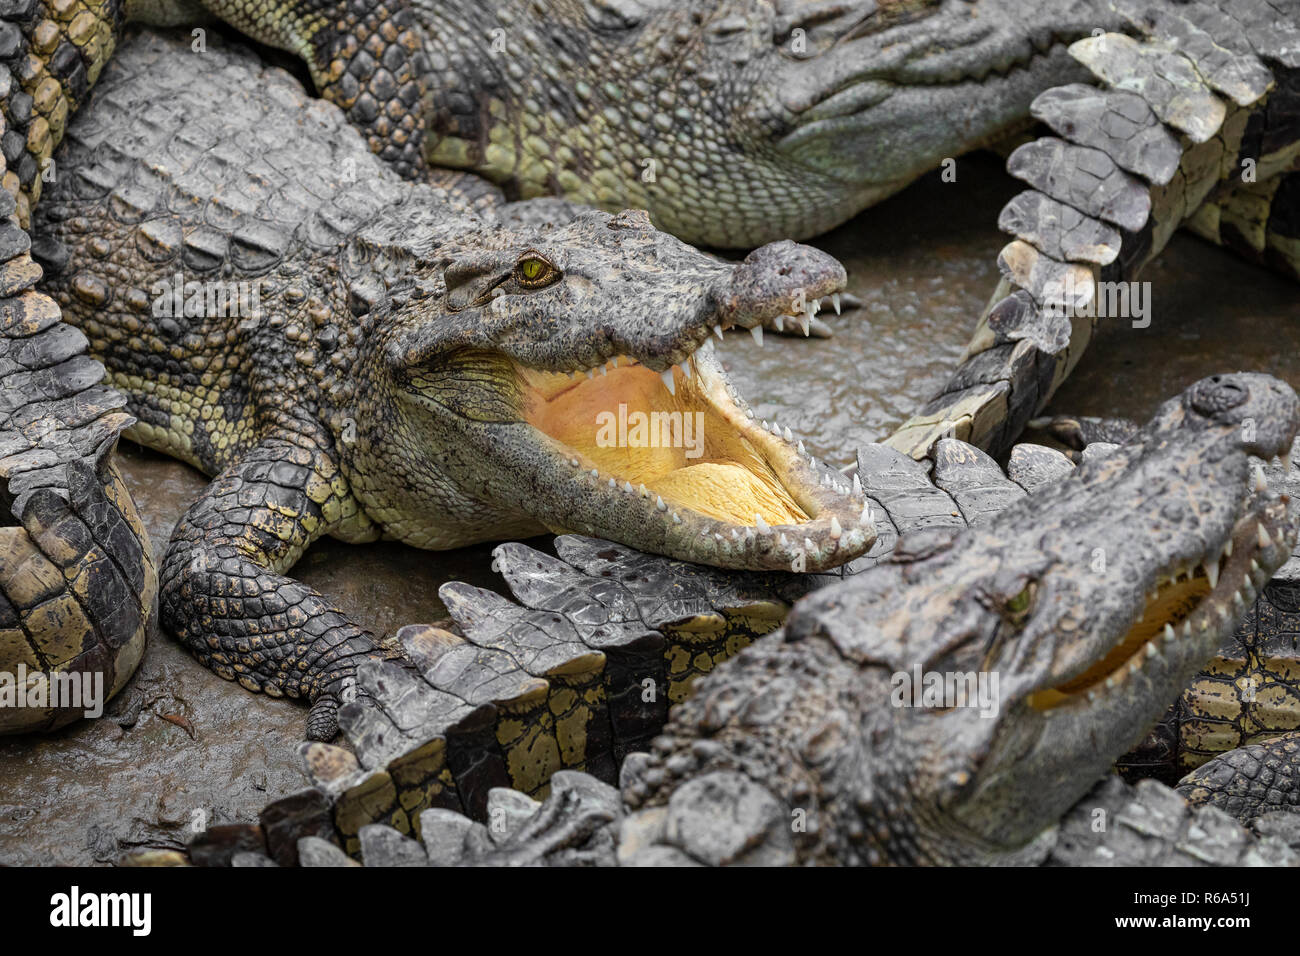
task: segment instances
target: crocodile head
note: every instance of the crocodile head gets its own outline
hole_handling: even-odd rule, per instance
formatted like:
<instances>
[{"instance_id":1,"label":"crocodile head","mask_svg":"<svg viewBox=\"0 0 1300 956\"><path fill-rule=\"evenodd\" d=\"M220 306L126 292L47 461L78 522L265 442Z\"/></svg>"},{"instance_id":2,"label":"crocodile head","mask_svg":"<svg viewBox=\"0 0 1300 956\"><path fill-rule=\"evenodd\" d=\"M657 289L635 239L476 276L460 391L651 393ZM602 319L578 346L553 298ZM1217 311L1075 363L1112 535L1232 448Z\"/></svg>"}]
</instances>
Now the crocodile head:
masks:
<instances>
[{"instance_id":1,"label":"crocodile head","mask_svg":"<svg viewBox=\"0 0 1300 956\"><path fill-rule=\"evenodd\" d=\"M630 800L683 803L680 813L689 820L685 787L700 804L722 801L753 808L744 838L781 858L866 862L1029 863L1047 852L1057 821L1155 721L1213 653L1259 588L1288 557L1295 537L1284 501L1253 478L1251 456L1267 458L1288 452L1300 421L1295 392L1267 375L1242 374L1205 379L1163 406L1150 424L1120 448L977 527L953 537L924 533L901 540L891 561L797 603L782 632L758 642L698 684L694 696L678 708ZM690 825L677 823L677 846L699 859L703 844L686 839ZM818 825L790 835L790 814L800 811Z\"/></svg>"},{"instance_id":2,"label":"crocodile head","mask_svg":"<svg viewBox=\"0 0 1300 956\"><path fill-rule=\"evenodd\" d=\"M1044 4L1011 0L558 0L543 6L524 0L424 5L438 79L426 145L432 163L476 169L522 197L554 193L611 210L634 206L648 209L657 225L689 241L722 247L747 247L782 237L802 238L822 233L897 190L944 160L990 141L1027 122L1029 103L1042 89L1082 77L1064 45L1098 27L1114 28L1116 17L1097 1Z\"/></svg>"},{"instance_id":3,"label":"crocodile head","mask_svg":"<svg viewBox=\"0 0 1300 956\"><path fill-rule=\"evenodd\" d=\"M577 531L685 560L736 568L825 568L859 555L875 541L868 513L836 472L816 463L791 436L757 422L729 381L710 341L728 327L759 328L764 320L839 292L846 278L841 264L815 249L784 241L758 248L740 263L721 261L652 228L644 212L607 213L591 211L562 226L456 225L416 251L418 281L375 329L354 407L339 428L351 483L369 514L391 534L423 547L445 547L552 531Z\"/></svg>"}]
</instances>

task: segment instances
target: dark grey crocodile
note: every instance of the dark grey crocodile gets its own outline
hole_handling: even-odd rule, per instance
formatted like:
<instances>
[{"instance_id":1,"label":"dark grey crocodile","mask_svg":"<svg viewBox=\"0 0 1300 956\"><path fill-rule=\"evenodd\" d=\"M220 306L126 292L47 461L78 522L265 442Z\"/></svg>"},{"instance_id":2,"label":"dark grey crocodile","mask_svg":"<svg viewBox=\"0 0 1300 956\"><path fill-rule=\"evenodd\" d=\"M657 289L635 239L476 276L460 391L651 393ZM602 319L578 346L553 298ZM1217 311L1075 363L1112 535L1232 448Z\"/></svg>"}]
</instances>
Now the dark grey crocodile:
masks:
<instances>
[{"instance_id":1,"label":"dark grey crocodile","mask_svg":"<svg viewBox=\"0 0 1300 956\"><path fill-rule=\"evenodd\" d=\"M826 254L785 241L762 247L740 262L722 262L651 228L644 214L587 212L560 226L536 225L507 211L482 219L446 190L408 183L374 157L334 105L308 98L296 80L242 52L215 47L196 58L185 39L147 34L124 43L72 125L56 160L64 174L46 190L35 216L49 293L87 337L136 419L131 436L216 476L206 495L181 519L160 570L161 622L218 673L251 689L312 698L311 736L328 739L356 660L378 652L370 638L316 593L283 576L313 540L327 533L354 542L390 537L424 548L444 548L553 530L596 534L669 556L730 568L820 570L842 564L869 549L875 537L861 497L790 434L758 422L728 380L709 343L725 327L749 327L842 288L844 269Z\"/></svg>"},{"instance_id":2,"label":"dark grey crocodile","mask_svg":"<svg viewBox=\"0 0 1300 956\"><path fill-rule=\"evenodd\" d=\"M1133 441L1061 478L1061 457L1027 449L1012 470L1038 490L998 512L1009 488L985 481L990 462L974 449L951 442L928 500L913 491L911 463L872 474L874 498L915 504L893 512L915 526L879 565L798 602L786 626L714 668L727 628L748 616L769 620L808 580L758 578L683 566L588 538L559 538L556 559L515 543L497 548L495 561L523 606L459 584L443 590L463 635L410 627L400 637L424 680L390 663L365 665L358 674L361 697L341 715L356 754L324 744L303 745L313 788L268 805L258 827L219 827L190 848L195 862L249 862L340 861L335 843L378 862L425 858L425 849L396 832L416 832L437 862L809 862L1096 862L1118 856L1131 862L1298 862L1281 840L1258 840L1215 808L1191 809L1152 780L1132 791L1115 780L1089 793L1094 781L1135 741L1230 633L1247 593L1287 559L1295 539L1282 499L1255 484L1248 456L1270 457L1290 447L1298 420L1292 390L1264 375L1206 379L1167 405ZM899 704L896 696L916 672L1000 678L993 699ZM679 701L650 750L623 760L621 795L578 769L608 778L611 765L653 732L669 700ZM941 485L974 521L969 531L944 527ZM1097 807L1116 813L1113 839L1088 828ZM463 808L487 819L487 828L455 812Z\"/></svg>"}]
</instances>

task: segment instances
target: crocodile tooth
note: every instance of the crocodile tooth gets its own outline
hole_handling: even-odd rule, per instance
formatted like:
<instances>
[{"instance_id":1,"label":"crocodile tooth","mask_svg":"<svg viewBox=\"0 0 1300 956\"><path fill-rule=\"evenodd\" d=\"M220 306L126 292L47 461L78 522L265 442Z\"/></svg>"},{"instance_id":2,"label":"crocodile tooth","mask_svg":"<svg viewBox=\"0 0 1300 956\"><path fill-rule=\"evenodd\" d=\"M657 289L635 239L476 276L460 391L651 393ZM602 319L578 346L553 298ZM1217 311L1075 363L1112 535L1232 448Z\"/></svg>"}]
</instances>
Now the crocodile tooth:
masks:
<instances>
[{"instance_id":1,"label":"crocodile tooth","mask_svg":"<svg viewBox=\"0 0 1300 956\"><path fill-rule=\"evenodd\" d=\"M839 293L833 293L831 297L832 303L837 315L841 315L841 301Z\"/></svg>"},{"instance_id":2,"label":"crocodile tooth","mask_svg":"<svg viewBox=\"0 0 1300 956\"><path fill-rule=\"evenodd\" d=\"M671 513L671 517L674 524L680 525L682 522L682 520L676 511Z\"/></svg>"},{"instance_id":3,"label":"crocodile tooth","mask_svg":"<svg viewBox=\"0 0 1300 956\"><path fill-rule=\"evenodd\" d=\"M1163 637L1166 642L1171 642L1175 640L1176 634L1174 630L1170 624L1166 623L1163 630Z\"/></svg>"},{"instance_id":4,"label":"crocodile tooth","mask_svg":"<svg viewBox=\"0 0 1300 956\"><path fill-rule=\"evenodd\" d=\"M753 420L755 417L753 410L749 408L746 408L745 412L747 419Z\"/></svg>"},{"instance_id":5,"label":"crocodile tooth","mask_svg":"<svg viewBox=\"0 0 1300 956\"><path fill-rule=\"evenodd\" d=\"M779 545L782 550L788 550L789 546L789 541L785 533L783 531L779 536L778 541Z\"/></svg>"},{"instance_id":6,"label":"crocodile tooth","mask_svg":"<svg viewBox=\"0 0 1300 956\"><path fill-rule=\"evenodd\" d=\"M573 467L577 468L581 464L577 458L571 458L568 463Z\"/></svg>"},{"instance_id":7,"label":"crocodile tooth","mask_svg":"<svg viewBox=\"0 0 1300 956\"><path fill-rule=\"evenodd\" d=\"M758 532L764 534L769 532L770 528L760 514L755 514L755 526Z\"/></svg>"},{"instance_id":8,"label":"crocodile tooth","mask_svg":"<svg viewBox=\"0 0 1300 956\"><path fill-rule=\"evenodd\" d=\"M1217 560L1212 560L1205 563L1204 570L1212 589L1217 587L1219 575L1219 566Z\"/></svg>"},{"instance_id":9,"label":"crocodile tooth","mask_svg":"<svg viewBox=\"0 0 1300 956\"><path fill-rule=\"evenodd\" d=\"M798 317L797 321L798 321L805 337L810 336L811 320L811 311L810 311Z\"/></svg>"},{"instance_id":10,"label":"crocodile tooth","mask_svg":"<svg viewBox=\"0 0 1300 956\"><path fill-rule=\"evenodd\" d=\"M615 490L617 487L617 483L615 478L611 477L608 482L608 486L611 490Z\"/></svg>"},{"instance_id":11,"label":"crocodile tooth","mask_svg":"<svg viewBox=\"0 0 1300 956\"><path fill-rule=\"evenodd\" d=\"M769 422L766 420L761 420L761 427L764 432L769 431Z\"/></svg>"},{"instance_id":12,"label":"crocodile tooth","mask_svg":"<svg viewBox=\"0 0 1300 956\"><path fill-rule=\"evenodd\" d=\"M1233 595L1233 602L1239 614L1244 608L1244 602L1240 592L1235 592Z\"/></svg>"},{"instance_id":13,"label":"crocodile tooth","mask_svg":"<svg viewBox=\"0 0 1300 956\"><path fill-rule=\"evenodd\" d=\"M1261 572L1261 568L1256 560L1252 558L1250 567L1252 574L1258 574Z\"/></svg>"},{"instance_id":14,"label":"crocodile tooth","mask_svg":"<svg viewBox=\"0 0 1300 956\"><path fill-rule=\"evenodd\" d=\"M832 539L839 539L842 533L842 529L837 517L836 516L832 516L830 524L830 535Z\"/></svg>"},{"instance_id":15,"label":"crocodile tooth","mask_svg":"<svg viewBox=\"0 0 1300 956\"><path fill-rule=\"evenodd\" d=\"M590 470L590 474L593 479L598 479L599 475L598 469L594 468Z\"/></svg>"},{"instance_id":16,"label":"crocodile tooth","mask_svg":"<svg viewBox=\"0 0 1300 956\"><path fill-rule=\"evenodd\" d=\"M864 504L859 520L860 524L864 525L868 525L872 524L872 518L871 509L869 504Z\"/></svg>"},{"instance_id":17,"label":"crocodile tooth","mask_svg":"<svg viewBox=\"0 0 1300 956\"><path fill-rule=\"evenodd\" d=\"M624 492L630 494L634 492L634 489L630 482L625 480L622 487Z\"/></svg>"},{"instance_id":18,"label":"crocodile tooth","mask_svg":"<svg viewBox=\"0 0 1300 956\"><path fill-rule=\"evenodd\" d=\"M1256 492L1262 493L1267 490L1267 482L1262 467L1256 465L1255 470L1255 483L1254 487Z\"/></svg>"},{"instance_id":19,"label":"crocodile tooth","mask_svg":"<svg viewBox=\"0 0 1300 956\"><path fill-rule=\"evenodd\" d=\"M643 483L639 485L639 491L642 498L648 498L648 490Z\"/></svg>"},{"instance_id":20,"label":"crocodile tooth","mask_svg":"<svg viewBox=\"0 0 1300 956\"><path fill-rule=\"evenodd\" d=\"M663 512L667 510L667 507L661 496L657 496L656 501L656 507L658 511Z\"/></svg>"},{"instance_id":21,"label":"crocodile tooth","mask_svg":"<svg viewBox=\"0 0 1300 956\"><path fill-rule=\"evenodd\" d=\"M806 537L804 543L806 552L811 554L816 552L816 549L811 539Z\"/></svg>"},{"instance_id":22,"label":"crocodile tooth","mask_svg":"<svg viewBox=\"0 0 1300 956\"><path fill-rule=\"evenodd\" d=\"M601 376L607 376L608 370L607 364L603 364L600 366Z\"/></svg>"},{"instance_id":23,"label":"crocodile tooth","mask_svg":"<svg viewBox=\"0 0 1300 956\"><path fill-rule=\"evenodd\" d=\"M853 475L852 488L852 492L855 497L861 497L863 493L861 482L859 477L856 473Z\"/></svg>"},{"instance_id":24,"label":"crocodile tooth","mask_svg":"<svg viewBox=\"0 0 1300 956\"><path fill-rule=\"evenodd\" d=\"M784 428L783 435L782 436L787 443L792 442L793 438L793 434L788 426Z\"/></svg>"},{"instance_id":25,"label":"crocodile tooth","mask_svg":"<svg viewBox=\"0 0 1300 956\"><path fill-rule=\"evenodd\" d=\"M1246 596L1244 600L1252 602L1256 599L1256 591L1249 579L1248 579L1243 582L1242 590Z\"/></svg>"},{"instance_id":26,"label":"crocodile tooth","mask_svg":"<svg viewBox=\"0 0 1300 956\"><path fill-rule=\"evenodd\" d=\"M723 330L720 324L713 324L712 329L719 341L723 341Z\"/></svg>"},{"instance_id":27,"label":"crocodile tooth","mask_svg":"<svg viewBox=\"0 0 1300 956\"><path fill-rule=\"evenodd\" d=\"M1108 689L1113 689L1116 685L1116 679L1113 674L1105 678L1104 686Z\"/></svg>"},{"instance_id":28,"label":"crocodile tooth","mask_svg":"<svg viewBox=\"0 0 1300 956\"><path fill-rule=\"evenodd\" d=\"M749 330L755 342L761 347L763 344L763 329L761 324L757 324L750 328Z\"/></svg>"},{"instance_id":29,"label":"crocodile tooth","mask_svg":"<svg viewBox=\"0 0 1300 956\"><path fill-rule=\"evenodd\" d=\"M660 373L661 379L670 394L675 396L675 391L674 370L676 367L675 365Z\"/></svg>"},{"instance_id":30,"label":"crocodile tooth","mask_svg":"<svg viewBox=\"0 0 1300 956\"><path fill-rule=\"evenodd\" d=\"M1224 548L1223 554L1225 558L1230 558L1233 552L1233 540L1229 538Z\"/></svg>"},{"instance_id":31,"label":"crocodile tooth","mask_svg":"<svg viewBox=\"0 0 1300 956\"><path fill-rule=\"evenodd\" d=\"M736 528L732 528L730 531L730 537L734 540L738 541L740 537L740 531Z\"/></svg>"},{"instance_id":32,"label":"crocodile tooth","mask_svg":"<svg viewBox=\"0 0 1300 956\"><path fill-rule=\"evenodd\" d=\"M1183 637L1191 637L1191 621L1189 620L1184 623L1183 632Z\"/></svg>"},{"instance_id":33,"label":"crocodile tooth","mask_svg":"<svg viewBox=\"0 0 1300 956\"><path fill-rule=\"evenodd\" d=\"M589 380L594 379L595 373L594 369L588 369L586 372L587 377Z\"/></svg>"},{"instance_id":34,"label":"crocodile tooth","mask_svg":"<svg viewBox=\"0 0 1300 956\"><path fill-rule=\"evenodd\" d=\"M1155 645L1148 641L1145 645L1145 654L1148 659L1153 658L1157 655L1157 651Z\"/></svg>"},{"instance_id":35,"label":"crocodile tooth","mask_svg":"<svg viewBox=\"0 0 1300 956\"><path fill-rule=\"evenodd\" d=\"M801 455L806 454L806 450L803 442L800 439L797 443L797 452Z\"/></svg>"},{"instance_id":36,"label":"crocodile tooth","mask_svg":"<svg viewBox=\"0 0 1300 956\"><path fill-rule=\"evenodd\" d=\"M810 318L814 317L820 309L821 305L820 299L814 299L806 304L806 312Z\"/></svg>"},{"instance_id":37,"label":"crocodile tooth","mask_svg":"<svg viewBox=\"0 0 1300 956\"><path fill-rule=\"evenodd\" d=\"M613 368L618 369L618 357L616 356L612 358L610 363Z\"/></svg>"},{"instance_id":38,"label":"crocodile tooth","mask_svg":"<svg viewBox=\"0 0 1300 956\"><path fill-rule=\"evenodd\" d=\"M1096 691L1092 689L1089 689L1086 694L1087 700L1090 702L1094 702L1097 697Z\"/></svg>"},{"instance_id":39,"label":"crocodile tooth","mask_svg":"<svg viewBox=\"0 0 1300 956\"><path fill-rule=\"evenodd\" d=\"M779 315L773 319L773 324L777 332L784 332L784 317Z\"/></svg>"},{"instance_id":40,"label":"crocodile tooth","mask_svg":"<svg viewBox=\"0 0 1300 956\"><path fill-rule=\"evenodd\" d=\"M1257 537L1258 543L1261 549L1266 549L1270 548L1272 544L1272 540L1263 524L1257 524Z\"/></svg>"}]
</instances>

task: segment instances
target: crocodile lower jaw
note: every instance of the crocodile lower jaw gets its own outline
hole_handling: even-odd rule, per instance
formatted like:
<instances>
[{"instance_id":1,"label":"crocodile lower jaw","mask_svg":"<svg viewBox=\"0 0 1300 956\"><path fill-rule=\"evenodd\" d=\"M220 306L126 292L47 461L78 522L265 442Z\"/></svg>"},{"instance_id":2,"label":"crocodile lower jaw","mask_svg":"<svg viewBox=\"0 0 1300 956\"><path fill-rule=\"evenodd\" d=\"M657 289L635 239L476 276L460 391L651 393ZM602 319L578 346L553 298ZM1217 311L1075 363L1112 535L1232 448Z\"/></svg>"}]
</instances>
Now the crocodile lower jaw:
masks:
<instances>
[{"instance_id":1,"label":"crocodile lower jaw","mask_svg":"<svg viewBox=\"0 0 1300 956\"><path fill-rule=\"evenodd\" d=\"M816 570L833 567L866 552L876 539L870 510L858 489L828 466L818 463L788 431L755 420L730 383L708 340L686 358L660 373L625 355L575 375L515 367L524 388L524 420L585 487L585 493L608 505L609 524L575 515L571 526L562 515L547 524L556 532L581 531L687 560L734 568ZM654 525L662 533L631 541L626 529Z\"/></svg>"}]
</instances>

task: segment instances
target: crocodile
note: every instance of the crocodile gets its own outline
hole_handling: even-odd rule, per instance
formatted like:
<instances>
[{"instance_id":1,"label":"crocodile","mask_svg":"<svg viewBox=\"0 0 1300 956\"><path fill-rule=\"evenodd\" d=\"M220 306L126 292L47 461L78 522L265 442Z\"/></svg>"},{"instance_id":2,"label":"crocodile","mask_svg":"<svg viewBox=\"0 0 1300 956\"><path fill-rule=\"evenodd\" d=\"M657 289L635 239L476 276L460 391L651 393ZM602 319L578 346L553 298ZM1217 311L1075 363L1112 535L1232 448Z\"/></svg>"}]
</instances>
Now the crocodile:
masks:
<instances>
[{"instance_id":1,"label":"crocodile","mask_svg":"<svg viewBox=\"0 0 1300 956\"><path fill-rule=\"evenodd\" d=\"M0 26L0 89L5 121L0 126L0 392L0 624L0 733L53 730L89 713L94 714L126 683L139 663L155 613L157 578L153 549L112 455L119 437L132 420L120 395L102 383L104 367L88 355L86 337L62 320L59 305L35 287L41 273L30 254L28 191L22 186L42 183L40 164L61 132L71 101L55 74L78 88L87 79L62 50L56 65L37 56L25 57L15 27L5 19ZM99 20L76 21L74 49L101 49L105 34L86 27ZM77 6L62 5L64 28L82 11ZM24 4L4 4L0 15L17 15ZM22 135L16 131L13 116L21 118Z\"/></svg>"},{"instance_id":2,"label":"crocodile","mask_svg":"<svg viewBox=\"0 0 1300 956\"><path fill-rule=\"evenodd\" d=\"M728 327L756 329L801 296L810 301L836 294L846 278L838 261L787 240L761 247L736 263L718 260L652 228L644 212L586 212L562 225L534 225L527 215L479 217L454 193L407 181L376 158L334 105L310 98L294 78L239 49L214 46L195 58L186 38L145 33L124 43L71 125L55 159L62 172L33 213L48 293L82 332L136 419L127 434L216 477L178 524L159 569L160 622L218 673L252 690L310 698L309 737L328 740L358 659L385 652L322 596L284 576L310 543L326 533L353 543L387 537L432 550L550 531L595 534L680 559L733 568L826 570L870 548L875 536L864 501L787 431L757 421L725 374L710 341Z\"/></svg>"},{"instance_id":3,"label":"crocodile","mask_svg":"<svg viewBox=\"0 0 1300 956\"><path fill-rule=\"evenodd\" d=\"M651 728L634 713L665 703L647 689L672 685L664 645L690 647L691 635L646 626L696 616L706 606L736 617L792 593L777 582L706 568L684 575L671 562L592 539L560 538L557 559L517 543L499 546L495 562L524 606L456 583L444 587L464 638L429 627L408 627L401 636L420 673L372 661L358 670L359 698L340 714L354 751L318 742L302 745L313 787L267 805L259 825L215 828L189 847L193 863L337 863L358 852L370 862L717 864L728 863L1061 863L1094 861L1117 847L1087 823L1098 806L1134 825L1112 828L1125 853L1145 862L1300 863L1300 856L1263 831L1287 832L1271 815L1257 838L1216 807L1191 807L1157 781L1097 783L1229 635L1248 594L1289 558L1296 539L1285 497L1253 481L1251 460L1289 451L1300 423L1300 406L1291 388L1265 375L1242 373L1203 380L1163 406L1135 438L959 530L935 525L905 534L875 566L799 598L782 626L693 678L646 752L623 753L618 791L605 782L611 740L630 741ZM524 706L554 712L561 767L529 793L493 781L493 734L516 733ZM998 677L991 695L954 681L930 683L928 674ZM603 672L605 697L588 692ZM492 696L512 707L493 716ZM1140 814L1169 828L1138 826Z\"/></svg>"},{"instance_id":4,"label":"crocodile","mask_svg":"<svg viewBox=\"0 0 1300 956\"><path fill-rule=\"evenodd\" d=\"M430 167L466 169L493 180L513 199L553 195L612 211L646 207L656 225L694 244L748 248L780 238L808 238L839 224L950 158L1029 125L1028 104L1039 91L1086 75L1065 53L1068 42L1122 23L1103 0L1074 0L1046 5L1020 0L690 0L554 0L385 0L381 3L253 3L246 0L131 0L126 15L160 26L219 18L257 40L302 57L319 94L345 108L378 153L412 176Z\"/></svg>"},{"instance_id":5,"label":"crocodile","mask_svg":"<svg viewBox=\"0 0 1300 956\"><path fill-rule=\"evenodd\" d=\"M998 257L1002 278L981 315L960 364L944 387L886 440L901 451L922 458L938 436L957 436L998 456L1007 449L1079 361L1099 321L1141 322L1125 305L1145 265L1154 260L1180 226L1295 279L1300 277L1300 5L1290 0L1195 0L1186 4L1117 0L1112 4L1133 35L1112 32L1077 40L1068 50L1090 73L1094 84L1068 83L1041 92L1029 110L1051 133L1018 147L1009 157L1007 170L1029 187L1005 205L998 226L1014 237Z\"/></svg>"}]
</instances>

